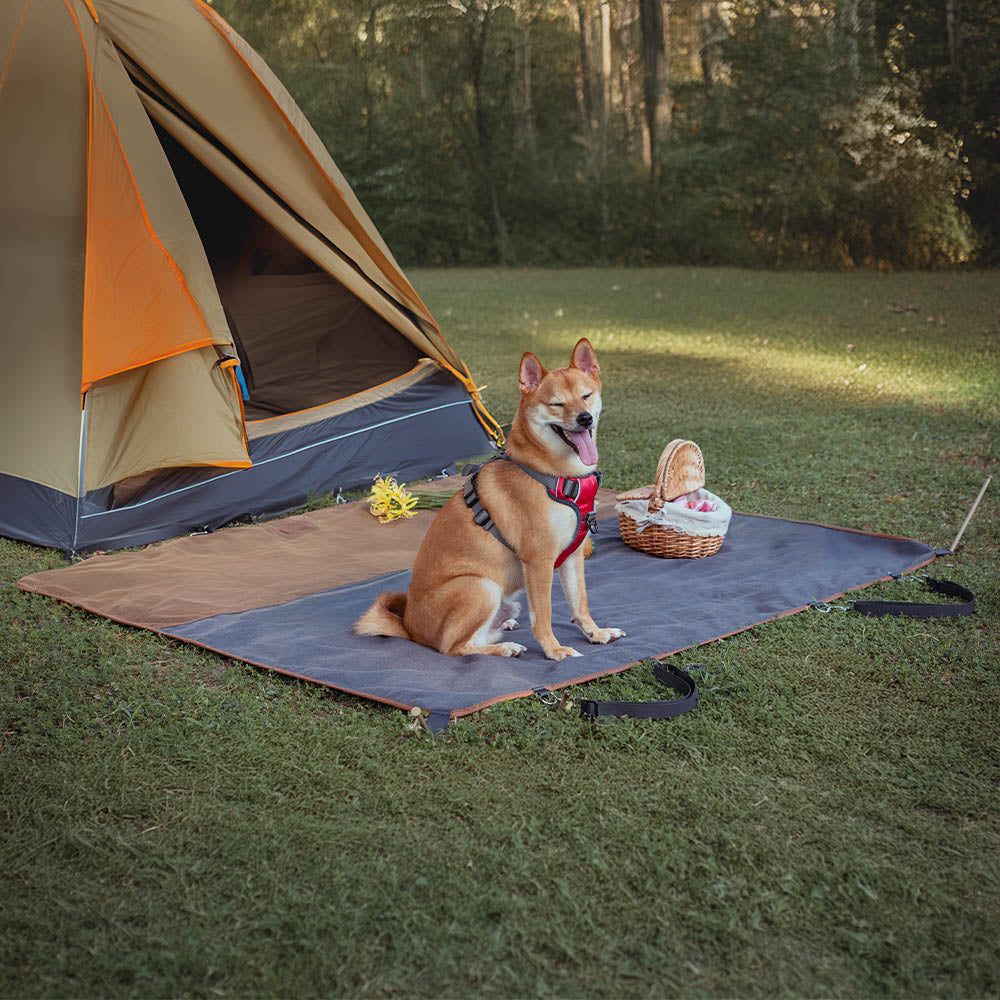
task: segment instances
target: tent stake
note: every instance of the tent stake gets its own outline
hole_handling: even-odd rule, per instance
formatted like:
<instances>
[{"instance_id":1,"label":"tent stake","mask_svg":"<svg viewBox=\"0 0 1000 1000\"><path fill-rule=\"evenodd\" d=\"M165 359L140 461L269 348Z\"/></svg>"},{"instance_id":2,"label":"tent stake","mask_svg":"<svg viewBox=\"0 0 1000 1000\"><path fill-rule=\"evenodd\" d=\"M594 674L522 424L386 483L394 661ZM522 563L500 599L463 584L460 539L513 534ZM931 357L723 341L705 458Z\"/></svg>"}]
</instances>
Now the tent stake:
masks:
<instances>
[{"instance_id":1,"label":"tent stake","mask_svg":"<svg viewBox=\"0 0 1000 1000\"><path fill-rule=\"evenodd\" d=\"M984 495L992 480L992 476L988 476L978 494L963 522L950 548L951 553L955 551L963 534L975 513Z\"/></svg>"}]
</instances>

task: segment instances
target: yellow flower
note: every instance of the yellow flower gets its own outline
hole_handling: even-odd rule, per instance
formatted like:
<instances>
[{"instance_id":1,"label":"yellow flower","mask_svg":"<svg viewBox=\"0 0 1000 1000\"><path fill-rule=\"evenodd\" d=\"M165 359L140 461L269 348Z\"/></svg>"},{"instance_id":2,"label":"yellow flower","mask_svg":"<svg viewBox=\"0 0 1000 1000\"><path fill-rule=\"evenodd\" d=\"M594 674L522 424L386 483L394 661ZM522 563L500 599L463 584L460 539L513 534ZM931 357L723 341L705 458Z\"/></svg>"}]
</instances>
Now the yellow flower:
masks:
<instances>
[{"instance_id":1,"label":"yellow flower","mask_svg":"<svg viewBox=\"0 0 1000 1000\"><path fill-rule=\"evenodd\" d=\"M398 484L394 477L376 476L369 498L370 506L370 512L382 523L387 523L401 517L413 517L417 499Z\"/></svg>"}]
</instances>

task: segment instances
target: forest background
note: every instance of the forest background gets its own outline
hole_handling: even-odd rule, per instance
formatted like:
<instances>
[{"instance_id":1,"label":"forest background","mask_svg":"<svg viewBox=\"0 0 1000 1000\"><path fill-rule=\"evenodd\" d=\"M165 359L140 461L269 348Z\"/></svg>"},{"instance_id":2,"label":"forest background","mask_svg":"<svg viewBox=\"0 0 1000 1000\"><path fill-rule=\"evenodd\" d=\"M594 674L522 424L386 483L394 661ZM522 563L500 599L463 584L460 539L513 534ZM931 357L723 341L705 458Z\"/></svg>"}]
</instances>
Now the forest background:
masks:
<instances>
[{"instance_id":1,"label":"forest background","mask_svg":"<svg viewBox=\"0 0 1000 1000\"><path fill-rule=\"evenodd\" d=\"M991 0L357 0L215 0L214 6L263 55L299 103L403 265L709 264L764 267L925 268L1000 263L1000 5Z\"/></svg>"}]
</instances>

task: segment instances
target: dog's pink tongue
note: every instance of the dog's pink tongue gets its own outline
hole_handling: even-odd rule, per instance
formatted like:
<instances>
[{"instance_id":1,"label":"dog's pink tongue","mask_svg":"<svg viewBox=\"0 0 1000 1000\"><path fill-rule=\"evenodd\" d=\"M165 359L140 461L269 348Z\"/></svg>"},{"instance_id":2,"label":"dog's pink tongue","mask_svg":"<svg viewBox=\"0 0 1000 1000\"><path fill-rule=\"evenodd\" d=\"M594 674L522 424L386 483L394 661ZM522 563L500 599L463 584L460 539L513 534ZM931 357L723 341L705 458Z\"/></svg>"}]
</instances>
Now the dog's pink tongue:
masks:
<instances>
[{"instance_id":1,"label":"dog's pink tongue","mask_svg":"<svg viewBox=\"0 0 1000 1000\"><path fill-rule=\"evenodd\" d=\"M583 463L589 466L596 466L598 459L598 453L590 431L588 430L582 430L578 431L566 431L567 435L571 440L576 448Z\"/></svg>"}]
</instances>

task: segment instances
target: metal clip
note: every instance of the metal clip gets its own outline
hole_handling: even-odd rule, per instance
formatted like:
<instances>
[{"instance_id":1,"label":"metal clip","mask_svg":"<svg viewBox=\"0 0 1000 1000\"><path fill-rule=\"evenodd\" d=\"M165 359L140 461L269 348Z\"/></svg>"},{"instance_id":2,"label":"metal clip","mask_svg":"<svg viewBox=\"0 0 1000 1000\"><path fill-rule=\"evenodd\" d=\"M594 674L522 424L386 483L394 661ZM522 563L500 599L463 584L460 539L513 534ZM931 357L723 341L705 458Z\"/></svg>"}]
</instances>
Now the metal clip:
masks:
<instances>
[{"instance_id":1,"label":"metal clip","mask_svg":"<svg viewBox=\"0 0 1000 1000\"><path fill-rule=\"evenodd\" d=\"M544 687L537 687L532 689L542 703L550 707L560 704L560 698L553 692L549 689Z\"/></svg>"},{"instance_id":2,"label":"metal clip","mask_svg":"<svg viewBox=\"0 0 1000 1000\"><path fill-rule=\"evenodd\" d=\"M852 604L837 605L825 602L818 602L811 605L812 609L823 614L827 614L834 610L841 611L846 611L851 610Z\"/></svg>"},{"instance_id":3,"label":"metal clip","mask_svg":"<svg viewBox=\"0 0 1000 1000\"><path fill-rule=\"evenodd\" d=\"M590 511L585 516L585 522L590 532L594 534L598 533L598 525L597 516L594 511Z\"/></svg>"}]
</instances>

